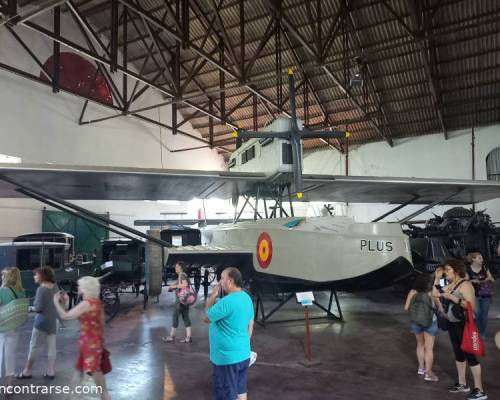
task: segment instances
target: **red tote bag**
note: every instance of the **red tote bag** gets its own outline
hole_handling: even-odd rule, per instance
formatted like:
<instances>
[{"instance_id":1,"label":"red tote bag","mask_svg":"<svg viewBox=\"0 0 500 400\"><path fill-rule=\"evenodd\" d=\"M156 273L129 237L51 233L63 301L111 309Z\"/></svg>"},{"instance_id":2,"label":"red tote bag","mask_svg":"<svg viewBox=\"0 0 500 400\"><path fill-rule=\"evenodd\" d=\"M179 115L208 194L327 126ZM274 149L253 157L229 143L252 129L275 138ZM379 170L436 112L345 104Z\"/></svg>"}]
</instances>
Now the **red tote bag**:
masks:
<instances>
[{"instance_id":1,"label":"red tote bag","mask_svg":"<svg viewBox=\"0 0 500 400\"><path fill-rule=\"evenodd\" d=\"M110 354L108 350L105 348L103 348L101 362L100 367L102 374L106 374L112 371L112 366L110 358Z\"/></svg>"},{"instance_id":2,"label":"red tote bag","mask_svg":"<svg viewBox=\"0 0 500 400\"><path fill-rule=\"evenodd\" d=\"M474 319L472 307L470 303L467 303L467 307L465 315L465 323L462 342L461 347L462 351L477 356L485 356L485 351L484 344L479 333L477 326Z\"/></svg>"}]
</instances>

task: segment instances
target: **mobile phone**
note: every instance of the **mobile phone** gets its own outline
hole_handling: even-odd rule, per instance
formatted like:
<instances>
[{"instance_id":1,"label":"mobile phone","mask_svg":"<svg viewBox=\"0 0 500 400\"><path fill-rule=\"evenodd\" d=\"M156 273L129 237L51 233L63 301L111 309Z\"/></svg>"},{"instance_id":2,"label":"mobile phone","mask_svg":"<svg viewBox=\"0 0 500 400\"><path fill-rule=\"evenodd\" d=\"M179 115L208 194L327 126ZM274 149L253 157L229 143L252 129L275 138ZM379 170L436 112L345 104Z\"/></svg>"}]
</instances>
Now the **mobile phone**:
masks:
<instances>
[{"instance_id":1,"label":"mobile phone","mask_svg":"<svg viewBox=\"0 0 500 400\"><path fill-rule=\"evenodd\" d=\"M439 285L435 285L436 291L437 289L439 293L443 293L443 288Z\"/></svg>"},{"instance_id":2,"label":"mobile phone","mask_svg":"<svg viewBox=\"0 0 500 400\"><path fill-rule=\"evenodd\" d=\"M445 287L447 283L445 278L441 278L439 282L439 284L441 288Z\"/></svg>"}]
</instances>

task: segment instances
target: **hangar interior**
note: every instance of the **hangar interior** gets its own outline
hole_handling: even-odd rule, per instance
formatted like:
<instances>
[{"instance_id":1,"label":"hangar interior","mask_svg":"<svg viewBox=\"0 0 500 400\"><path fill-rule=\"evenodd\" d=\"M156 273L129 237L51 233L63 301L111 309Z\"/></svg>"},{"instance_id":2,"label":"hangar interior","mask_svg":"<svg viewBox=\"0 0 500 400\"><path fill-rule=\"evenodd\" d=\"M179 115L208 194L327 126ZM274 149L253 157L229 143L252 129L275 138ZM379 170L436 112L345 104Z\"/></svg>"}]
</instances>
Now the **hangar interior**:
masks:
<instances>
[{"instance_id":1,"label":"hangar interior","mask_svg":"<svg viewBox=\"0 0 500 400\"><path fill-rule=\"evenodd\" d=\"M302 141L303 174L366 177L392 177L455 180L499 181L500 171L487 167L487 157L497 157L500 133L500 4L494 0L153 0L0 0L0 162L2 166L35 165L56 169L73 167L205 171L224 171L242 142L231 133L236 130L262 131L276 119L292 116L288 70L294 71L296 115L309 130L349 132L349 138L315 138ZM289 398L371 398L375 392L383 399L456 398L445 389L453 381L455 368L446 333L440 332L435 346L437 383L418 380L414 371L414 342L403 307L407 286L396 285L378 291L338 292L344 321L320 320L311 324L312 355L320 364L305 368L299 363L304 360L304 324L301 306L289 303L279 310L283 317L300 321L256 326L252 346L260 358L249 371L249 398L274 399L278 392ZM164 288L157 300L150 298L146 310L133 293L120 294L120 309L106 327L106 340L112 354L113 372L106 377L113 400L142 395L145 399L213 399L202 291L191 311L194 329L192 345L162 343L170 324L175 297ZM231 220L237 215L230 199L149 199L146 193L141 200L70 199L75 204L139 232L171 226L170 220L218 219ZM0 244L24 234L43 231L45 212L59 209L30 198L0 198ZM331 214L366 224L394 208L395 204L339 202L326 198L322 201L292 201L295 217L324 217L327 203ZM485 343L488 355L482 360L484 385L490 399L500 398L500 386L494 375L500 360L492 339L500 324L500 307L493 301ZM58 334L58 373L54 382L63 386L74 379L72 370L78 323L66 322ZM495 230L500 218L500 194L485 201L461 206L487 212ZM33 314L21 330L16 364L20 369L27 352ZM421 204L411 204L384 219L395 223L423 208ZM417 215L421 224L457 204L436 205ZM247 207L238 216L246 220L268 212L266 203L253 201L257 211ZM32 382L43 385L41 357ZM125 238L118 232L110 232L106 238ZM270 300L269 309L280 302L280 297ZM318 292L319 299L328 302L328 294Z\"/></svg>"}]
</instances>

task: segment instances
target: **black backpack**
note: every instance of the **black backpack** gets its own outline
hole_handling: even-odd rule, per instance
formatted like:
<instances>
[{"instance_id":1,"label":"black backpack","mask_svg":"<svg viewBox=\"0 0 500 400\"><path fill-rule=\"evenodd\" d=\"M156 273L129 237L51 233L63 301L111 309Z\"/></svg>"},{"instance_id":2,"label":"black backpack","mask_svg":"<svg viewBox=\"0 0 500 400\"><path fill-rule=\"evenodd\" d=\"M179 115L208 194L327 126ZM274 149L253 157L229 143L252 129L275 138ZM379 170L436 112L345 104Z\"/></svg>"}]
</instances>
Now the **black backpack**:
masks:
<instances>
[{"instance_id":1,"label":"black backpack","mask_svg":"<svg viewBox=\"0 0 500 400\"><path fill-rule=\"evenodd\" d=\"M421 292L417 292L412 301L409 310L410 318L411 322L415 323L425 328L429 327L432 323L434 313L433 312L432 304L432 300L428 294Z\"/></svg>"}]
</instances>

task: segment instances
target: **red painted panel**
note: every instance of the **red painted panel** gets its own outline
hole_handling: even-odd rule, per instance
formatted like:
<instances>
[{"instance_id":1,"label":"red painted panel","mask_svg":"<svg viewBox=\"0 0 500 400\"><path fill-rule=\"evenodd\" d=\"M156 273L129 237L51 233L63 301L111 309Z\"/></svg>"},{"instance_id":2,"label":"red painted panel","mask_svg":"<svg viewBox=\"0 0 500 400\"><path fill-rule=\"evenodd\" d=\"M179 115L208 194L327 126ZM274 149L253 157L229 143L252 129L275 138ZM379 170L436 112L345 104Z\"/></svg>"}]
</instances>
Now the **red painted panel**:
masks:
<instances>
[{"instance_id":1,"label":"red painted panel","mask_svg":"<svg viewBox=\"0 0 500 400\"><path fill-rule=\"evenodd\" d=\"M113 105L111 90L104 76L99 72L94 64L81 56L77 54L69 52L60 52L60 72L59 83L61 88L69 90L81 95L94 99L107 104ZM44 64L44 68L51 76L53 68L53 58L51 55ZM40 78L49 81L45 74L40 71Z\"/></svg>"}]
</instances>

